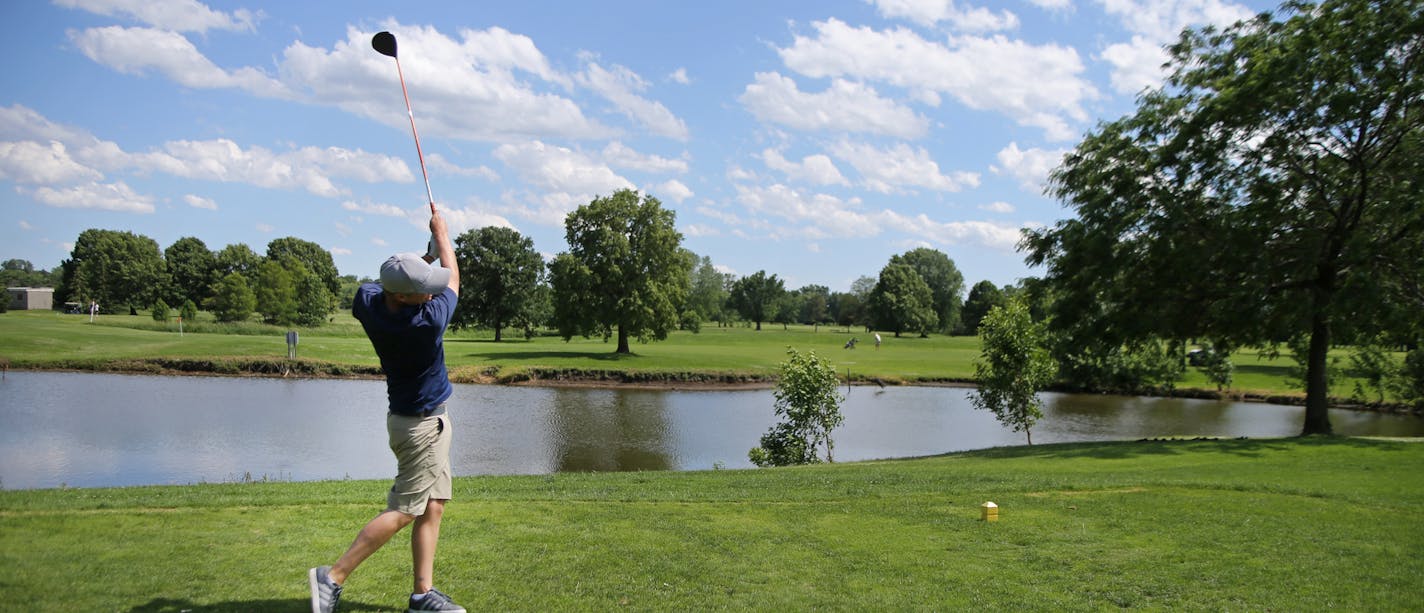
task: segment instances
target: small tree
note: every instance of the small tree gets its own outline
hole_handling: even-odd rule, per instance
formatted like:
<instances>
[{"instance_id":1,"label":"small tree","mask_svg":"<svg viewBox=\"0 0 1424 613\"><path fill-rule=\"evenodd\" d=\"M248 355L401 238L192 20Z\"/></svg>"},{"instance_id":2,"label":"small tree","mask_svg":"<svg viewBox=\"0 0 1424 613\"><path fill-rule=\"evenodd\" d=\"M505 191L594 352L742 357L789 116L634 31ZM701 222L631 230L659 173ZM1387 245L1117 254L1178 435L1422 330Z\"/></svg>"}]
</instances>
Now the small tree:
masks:
<instances>
[{"instance_id":1,"label":"small tree","mask_svg":"<svg viewBox=\"0 0 1424 613\"><path fill-rule=\"evenodd\" d=\"M180 316L185 320L192 322L196 320L197 314L197 305L190 299L185 301L181 307Z\"/></svg>"},{"instance_id":2,"label":"small tree","mask_svg":"<svg viewBox=\"0 0 1424 613\"><path fill-rule=\"evenodd\" d=\"M1229 344L1218 342L1210 343L1204 350L1203 355L1196 365L1207 378L1217 386L1217 390L1229 389L1233 381L1234 365L1229 358L1231 352Z\"/></svg>"},{"instance_id":3,"label":"small tree","mask_svg":"<svg viewBox=\"0 0 1424 613\"><path fill-rule=\"evenodd\" d=\"M1027 305L1020 299L1013 299L1003 306L993 308L983 319L979 328L982 345L981 358L975 362L975 373L980 386L970 397L976 408L993 411L1000 423L1010 427L1016 432L1026 432L1028 444L1032 445L1031 428L1042 415L1038 391L1050 384L1056 371L1056 364L1045 346L1046 332L1043 325L1032 321Z\"/></svg>"},{"instance_id":4,"label":"small tree","mask_svg":"<svg viewBox=\"0 0 1424 613\"><path fill-rule=\"evenodd\" d=\"M834 367L827 361L818 357L813 350L804 355L793 349L788 349L789 359L780 365L780 374L775 394L775 413L783 420L762 436L760 446L749 451L749 459L759 466L779 466L814 463L820 462L817 451L824 442L827 462L833 462L833 442L830 432L844 421L838 406L844 398L838 392L838 383Z\"/></svg>"},{"instance_id":5,"label":"small tree","mask_svg":"<svg viewBox=\"0 0 1424 613\"><path fill-rule=\"evenodd\" d=\"M153 320L161 322L166 321L168 318L170 308L165 301L160 298L152 305L151 312Z\"/></svg>"},{"instance_id":6,"label":"small tree","mask_svg":"<svg viewBox=\"0 0 1424 613\"><path fill-rule=\"evenodd\" d=\"M212 288L213 297L209 299L208 308L212 311L219 322L235 322L247 320L254 311L256 306L256 297L243 274L233 272L228 274Z\"/></svg>"}]
</instances>

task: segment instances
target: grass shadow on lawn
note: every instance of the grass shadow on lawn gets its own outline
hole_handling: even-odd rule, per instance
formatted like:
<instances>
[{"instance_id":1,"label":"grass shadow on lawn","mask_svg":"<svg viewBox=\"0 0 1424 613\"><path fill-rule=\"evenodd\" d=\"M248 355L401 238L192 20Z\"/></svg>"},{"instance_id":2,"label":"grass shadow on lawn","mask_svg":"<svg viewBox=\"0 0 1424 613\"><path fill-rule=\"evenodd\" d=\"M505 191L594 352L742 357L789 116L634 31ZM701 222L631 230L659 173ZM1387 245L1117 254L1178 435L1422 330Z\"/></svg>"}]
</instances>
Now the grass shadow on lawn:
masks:
<instances>
[{"instance_id":1,"label":"grass shadow on lawn","mask_svg":"<svg viewBox=\"0 0 1424 613\"><path fill-rule=\"evenodd\" d=\"M1291 445L1282 439L1258 439L1202 437L1198 438L1181 438L1145 439L1115 443L1080 443L1050 444L1028 448L1020 447L1007 447L968 452L983 457L1013 457L1127 459L1152 455L1177 455L1203 444L1212 444L1217 452L1248 456L1260 455L1263 451L1288 449ZM1359 443L1344 437L1321 438L1321 442L1338 443Z\"/></svg>"},{"instance_id":2,"label":"grass shadow on lawn","mask_svg":"<svg viewBox=\"0 0 1424 613\"><path fill-rule=\"evenodd\" d=\"M1049 444L1026 449L1022 447L1008 447L969 452L983 457L1010 457L1123 459L1159 455L1178 455L1186 451L1200 451L1202 445L1211 445L1214 452L1249 457L1259 456L1268 451L1286 451L1303 445L1347 447L1392 450L1402 450L1407 443L1346 436L1320 435L1289 438L1225 438L1215 437L1144 439L1114 443L1081 443Z\"/></svg>"},{"instance_id":3,"label":"grass shadow on lawn","mask_svg":"<svg viewBox=\"0 0 1424 613\"><path fill-rule=\"evenodd\" d=\"M129 609L129 613L178 613L182 612L205 613L246 613L255 611L274 612L286 611L299 612L309 612L312 604L306 599L273 599L225 602L208 605L198 605L186 599L156 598L145 604ZM339 609L350 611L378 611L389 610L389 607L383 607L357 602L342 600Z\"/></svg>"}]
</instances>

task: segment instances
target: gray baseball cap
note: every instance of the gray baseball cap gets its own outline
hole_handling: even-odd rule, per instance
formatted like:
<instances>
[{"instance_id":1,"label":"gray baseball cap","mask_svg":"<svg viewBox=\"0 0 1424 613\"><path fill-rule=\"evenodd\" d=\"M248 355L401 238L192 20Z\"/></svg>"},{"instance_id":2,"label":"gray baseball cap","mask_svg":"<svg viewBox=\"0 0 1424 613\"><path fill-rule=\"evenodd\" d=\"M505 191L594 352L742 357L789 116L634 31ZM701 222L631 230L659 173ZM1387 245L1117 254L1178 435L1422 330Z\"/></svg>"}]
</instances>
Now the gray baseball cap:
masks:
<instances>
[{"instance_id":1,"label":"gray baseball cap","mask_svg":"<svg viewBox=\"0 0 1424 613\"><path fill-rule=\"evenodd\" d=\"M440 294L449 286L451 273L450 269L431 265L416 253L400 253L390 257L381 267L380 278L384 291L401 294Z\"/></svg>"}]
</instances>

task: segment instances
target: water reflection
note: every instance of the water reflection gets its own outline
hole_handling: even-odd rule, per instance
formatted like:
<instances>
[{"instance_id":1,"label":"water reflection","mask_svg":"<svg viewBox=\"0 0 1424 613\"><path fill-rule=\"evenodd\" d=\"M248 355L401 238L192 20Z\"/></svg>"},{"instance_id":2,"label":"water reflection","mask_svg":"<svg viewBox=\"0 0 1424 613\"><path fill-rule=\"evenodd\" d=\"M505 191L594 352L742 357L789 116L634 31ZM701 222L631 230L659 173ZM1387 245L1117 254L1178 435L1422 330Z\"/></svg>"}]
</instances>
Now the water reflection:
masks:
<instances>
[{"instance_id":1,"label":"water reflection","mask_svg":"<svg viewBox=\"0 0 1424 613\"><path fill-rule=\"evenodd\" d=\"M261 479L299 480L389 478L396 467L386 447L384 383L377 381L331 381L11 372L0 384L0 487L17 488L216 482ZM689 392L457 385L449 405L456 432L451 454L456 474L545 474L562 471L674 470L751 467L746 453L775 421L770 390ZM1002 427L989 412L973 409L966 389L899 386L882 391L857 387L845 395L843 426L834 432L837 461L930 455L993 446L1024 444L1025 436ZM1045 416L1032 433L1036 443L1175 436L1270 437L1298 434L1304 414L1299 407L1197 400L1045 394ZM1331 411L1335 431L1348 435L1424 436L1424 420L1408 416Z\"/></svg>"},{"instance_id":2,"label":"water reflection","mask_svg":"<svg viewBox=\"0 0 1424 613\"><path fill-rule=\"evenodd\" d=\"M674 468L666 394L641 391L622 391L560 388L553 391L550 428L557 471L612 471L665 470Z\"/></svg>"}]
</instances>

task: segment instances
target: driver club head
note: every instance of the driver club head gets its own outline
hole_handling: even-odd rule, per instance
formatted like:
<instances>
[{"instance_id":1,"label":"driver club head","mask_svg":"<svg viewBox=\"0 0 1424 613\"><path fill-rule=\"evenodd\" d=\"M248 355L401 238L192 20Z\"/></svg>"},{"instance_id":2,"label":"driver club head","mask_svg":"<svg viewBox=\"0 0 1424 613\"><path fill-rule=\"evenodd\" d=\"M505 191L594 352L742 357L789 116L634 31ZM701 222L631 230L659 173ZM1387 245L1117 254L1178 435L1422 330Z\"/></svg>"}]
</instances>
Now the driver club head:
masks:
<instances>
[{"instance_id":1,"label":"driver club head","mask_svg":"<svg viewBox=\"0 0 1424 613\"><path fill-rule=\"evenodd\" d=\"M382 54L393 58L397 58L397 43L394 35L387 31L383 31L374 35L372 42L372 47L378 52Z\"/></svg>"}]
</instances>

